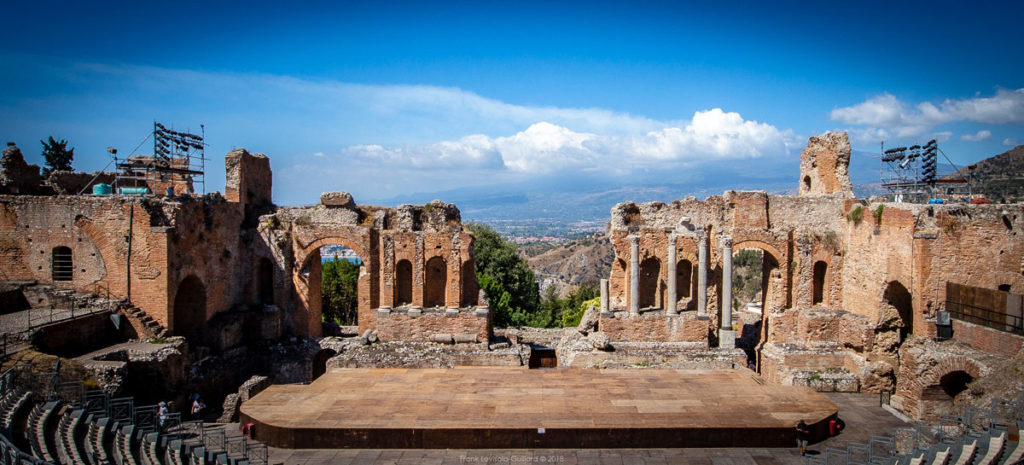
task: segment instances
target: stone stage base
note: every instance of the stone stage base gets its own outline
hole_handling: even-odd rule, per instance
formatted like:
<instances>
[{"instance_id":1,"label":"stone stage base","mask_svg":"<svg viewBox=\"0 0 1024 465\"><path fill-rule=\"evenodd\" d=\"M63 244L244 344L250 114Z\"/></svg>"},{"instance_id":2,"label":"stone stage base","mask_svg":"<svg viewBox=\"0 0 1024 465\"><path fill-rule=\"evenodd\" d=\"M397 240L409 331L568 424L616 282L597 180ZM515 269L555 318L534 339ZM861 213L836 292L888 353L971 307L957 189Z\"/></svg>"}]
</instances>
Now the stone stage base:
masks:
<instances>
[{"instance_id":1,"label":"stone stage base","mask_svg":"<svg viewBox=\"0 0 1024 465\"><path fill-rule=\"evenodd\" d=\"M804 418L817 438L825 436L828 421L837 417L837 406L821 394L804 387L765 385L747 370L668 370L528 369L517 367L471 367L450 369L333 369L309 385L274 385L241 405L242 424L253 422L255 438L277 448L571 448L754 447L795 447L795 423Z\"/></svg>"}]
</instances>

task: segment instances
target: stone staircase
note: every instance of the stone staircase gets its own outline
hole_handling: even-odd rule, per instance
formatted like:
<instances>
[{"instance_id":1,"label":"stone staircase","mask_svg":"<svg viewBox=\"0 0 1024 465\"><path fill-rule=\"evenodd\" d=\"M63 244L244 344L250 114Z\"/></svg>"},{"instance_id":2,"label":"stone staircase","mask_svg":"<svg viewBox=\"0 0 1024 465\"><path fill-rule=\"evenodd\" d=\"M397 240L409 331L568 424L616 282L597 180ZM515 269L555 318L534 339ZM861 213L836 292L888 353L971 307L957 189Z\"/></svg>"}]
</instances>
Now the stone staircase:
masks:
<instances>
[{"instance_id":1,"label":"stone staircase","mask_svg":"<svg viewBox=\"0 0 1024 465\"><path fill-rule=\"evenodd\" d=\"M153 338L165 338L170 335L168 330L151 316L147 314L144 310L135 306L131 306L121 309L121 313L134 322L133 325L140 333L140 339Z\"/></svg>"}]
</instances>

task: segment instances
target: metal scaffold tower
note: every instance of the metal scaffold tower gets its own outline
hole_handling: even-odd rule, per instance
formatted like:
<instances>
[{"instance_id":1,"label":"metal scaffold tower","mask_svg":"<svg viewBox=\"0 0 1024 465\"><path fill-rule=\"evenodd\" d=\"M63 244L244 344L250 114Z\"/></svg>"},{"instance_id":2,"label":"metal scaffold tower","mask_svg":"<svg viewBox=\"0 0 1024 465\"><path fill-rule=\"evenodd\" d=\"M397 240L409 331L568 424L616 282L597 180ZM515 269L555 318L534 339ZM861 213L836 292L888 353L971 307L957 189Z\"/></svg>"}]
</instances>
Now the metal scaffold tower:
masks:
<instances>
[{"instance_id":1,"label":"metal scaffold tower","mask_svg":"<svg viewBox=\"0 0 1024 465\"><path fill-rule=\"evenodd\" d=\"M881 179L882 187L888 189L894 201L915 203L935 202L938 198L943 201L956 200L969 200L969 182L955 174L959 171L938 147L937 140L929 140L924 146L897 147L885 150L883 144ZM940 152L954 170L954 174L940 177L938 171L937 157Z\"/></svg>"},{"instance_id":2,"label":"metal scaffold tower","mask_svg":"<svg viewBox=\"0 0 1024 465\"><path fill-rule=\"evenodd\" d=\"M202 132L198 135L187 132L180 132L166 127L155 120L152 135L154 145L153 156L135 156L122 160L116 160L117 173L116 184L121 188L139 188L155 185L167 186L169 192L194 193L197 189L205 195L205 126L200 124Z\"/></svg>"}]
</instances>

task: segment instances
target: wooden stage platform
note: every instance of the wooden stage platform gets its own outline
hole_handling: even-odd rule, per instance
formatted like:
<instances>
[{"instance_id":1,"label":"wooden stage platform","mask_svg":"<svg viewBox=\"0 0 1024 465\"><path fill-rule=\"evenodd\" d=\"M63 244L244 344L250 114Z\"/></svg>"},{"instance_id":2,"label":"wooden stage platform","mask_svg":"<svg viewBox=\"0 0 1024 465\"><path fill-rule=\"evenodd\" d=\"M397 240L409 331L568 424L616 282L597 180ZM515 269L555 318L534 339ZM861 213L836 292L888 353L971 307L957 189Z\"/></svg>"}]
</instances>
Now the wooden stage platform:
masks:
<instances>
[{"instance_id":1,"label":"wooden stage platform","mask_svg":"<svg viewBox=\"0 0 1024 465\"><path fill-rule=\"evenodd\" d=\"M241 405L242 423L254 422L255 438L278 448L523 448L774 447L795 445L795 423L804 418L817 436L824 436L828 421L837 417L837 406L810 388L761 384L757 376L745 370L655 370L541 369L482 367L446 369L334 369L308 385L274 385Z\"/></svg>"}]
</instances>

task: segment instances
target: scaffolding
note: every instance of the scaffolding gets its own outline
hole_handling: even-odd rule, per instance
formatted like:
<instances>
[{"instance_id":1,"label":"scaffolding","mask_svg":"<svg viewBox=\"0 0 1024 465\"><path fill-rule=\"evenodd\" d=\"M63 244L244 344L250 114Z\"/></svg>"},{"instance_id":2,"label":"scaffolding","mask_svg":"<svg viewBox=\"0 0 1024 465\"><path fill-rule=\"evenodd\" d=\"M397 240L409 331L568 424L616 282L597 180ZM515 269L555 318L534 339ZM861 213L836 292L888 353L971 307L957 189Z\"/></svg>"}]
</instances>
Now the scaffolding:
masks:
<instances>
[{"instance_id":1,"label":"scaffolding","mask_svg":"<svg viewBox=\"0 0 1024 465\"><path fill-rule=\"evenodd\" d=\"M934 139L927 142L924 146L915 144L909 147L897 147L885 150L883 141L881 159L881 186L887 189L895 202L921 203L930 202L969 201L971 188L968 180L958 175L959 171L940 148ZM938 170L938 155L941 153L953 170L951 174L940 176Z\"/></svg>"},{"instance_id":2,"label":"scaffolding","mask_svg":"<svg viewBox=\"0 0 1024 465\"><path fill-rule=\"evenodd\" d=\"M153 156L131 156L123 160L114 159L117 170L115 184L119 189L130 188L149 188L155 190L166 190L168 194L181 193L195 193L197 184L205 195L205 126L200 124L201 130L199 135L169 129L155 120L152 135L154 146Z\"/></svg>"}]
</instances>

